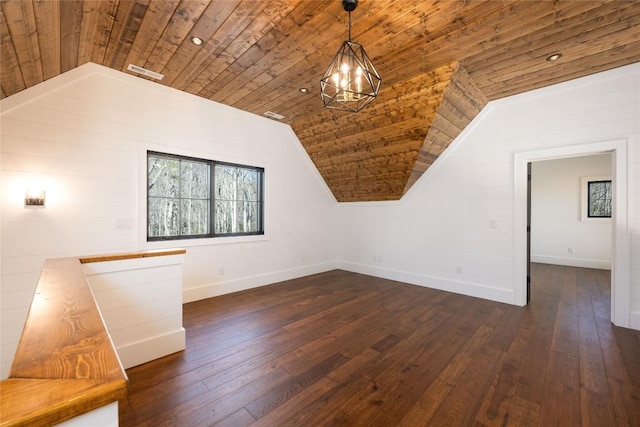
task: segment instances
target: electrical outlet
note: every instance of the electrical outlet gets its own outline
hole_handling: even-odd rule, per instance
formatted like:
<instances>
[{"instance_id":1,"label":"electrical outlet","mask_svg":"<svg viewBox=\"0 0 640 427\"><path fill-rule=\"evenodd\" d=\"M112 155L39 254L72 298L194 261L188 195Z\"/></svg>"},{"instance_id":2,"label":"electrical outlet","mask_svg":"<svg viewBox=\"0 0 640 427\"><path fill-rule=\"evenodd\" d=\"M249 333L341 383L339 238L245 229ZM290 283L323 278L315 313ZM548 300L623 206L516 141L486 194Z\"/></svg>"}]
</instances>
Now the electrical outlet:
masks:
<instances>
[{"instance_id":1,"label":"electrical outlet","mask_svg":"<svg viewBox=\"0 0 640 427\"><path fill-rule=\"evenodd\" d=\"M219 266L218 273L220 275L224 275L224 266Z\"/></svg>"},{"instance_id":2,"label":"electrical outlet","mask_svg":"<svg viewBox=\"0 0 640 427\"><path fill-rule=\"evenodd\" d=\"M461 274L462 272L462 267L460 266L456 266L455 270L456 274Z\"/></svg>"},{"instance_id":3,"label":"electrical outlet","mask_svg":"<svg viewBox=\"0 0 640 427\"><path fill-rule=\"evenodd\" d=\"M373 259L374 259L375 262L382 262L382 256L380 255L374 255Z\"/></svg>"},{"instance_id":4,"label":"electrical outlet","mask_svg":"<svg viewBox=\"0 0 640 427\"><path fill-rule=\"evenodd\" d=\"M568 253L570 254L574 254L574 248L572 247L568 247Z\"/></svg>"}]
</instances>

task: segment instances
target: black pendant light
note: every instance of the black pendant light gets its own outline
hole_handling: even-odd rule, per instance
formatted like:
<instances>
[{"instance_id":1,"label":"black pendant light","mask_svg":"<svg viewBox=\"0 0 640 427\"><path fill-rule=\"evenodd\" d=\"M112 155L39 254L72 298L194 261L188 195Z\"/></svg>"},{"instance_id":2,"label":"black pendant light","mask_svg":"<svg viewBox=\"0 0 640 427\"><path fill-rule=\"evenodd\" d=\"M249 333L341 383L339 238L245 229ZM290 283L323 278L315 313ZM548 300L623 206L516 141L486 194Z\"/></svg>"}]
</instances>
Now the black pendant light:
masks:
<instances>
[{"instance_id":1,"label":"black pendant light","mask_svg":"<svg viewBox=\"0 0 640 427\"><path fill-rule=\"evenodd\" d=\"M323 76L320 82L322 100L325 107L335 109L357 112L373 101L379 93L381 78L361 45L351 41L351 13L357 6L357 0L343 0L342 4L345 11L349 12L348 40L343 42Z\"/></svg>"}]
</instances>

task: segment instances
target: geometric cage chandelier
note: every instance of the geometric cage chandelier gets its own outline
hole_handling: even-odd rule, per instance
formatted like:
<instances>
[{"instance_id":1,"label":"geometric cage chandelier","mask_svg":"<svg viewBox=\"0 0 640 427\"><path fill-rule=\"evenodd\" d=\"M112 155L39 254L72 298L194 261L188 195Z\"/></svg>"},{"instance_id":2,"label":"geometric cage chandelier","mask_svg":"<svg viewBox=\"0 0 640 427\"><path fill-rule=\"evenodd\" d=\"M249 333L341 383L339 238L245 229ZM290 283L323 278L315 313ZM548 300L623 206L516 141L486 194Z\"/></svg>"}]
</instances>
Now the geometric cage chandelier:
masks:
<instances>
[{"instance_id":1,"label":"geometric cage chandelier","mask_svg":"<svg viewBox=\"0 0 640 427\"><path fill-rule=\"evenodd\" d=\"M348 40L343 42L320 81L320 86L323 103L326 108L357 112L373 101L378 95L381 83L381 78L365 51L362 45L351 41L351 13L357 6L357 0L343 0L342 4L345 11L349 12L348 35Z\"/></svg>"}]
</instances>

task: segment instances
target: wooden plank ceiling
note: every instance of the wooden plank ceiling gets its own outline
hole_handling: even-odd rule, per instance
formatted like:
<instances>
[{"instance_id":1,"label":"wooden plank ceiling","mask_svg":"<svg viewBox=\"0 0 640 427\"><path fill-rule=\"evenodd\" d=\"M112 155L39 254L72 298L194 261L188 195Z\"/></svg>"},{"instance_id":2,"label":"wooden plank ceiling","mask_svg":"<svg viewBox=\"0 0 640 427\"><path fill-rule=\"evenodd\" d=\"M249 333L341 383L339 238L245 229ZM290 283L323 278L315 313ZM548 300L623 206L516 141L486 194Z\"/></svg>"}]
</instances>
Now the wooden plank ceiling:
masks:
<instances>
[{"instance_id":1,"label":"wooden plank ceiling","mask_svg":"<svg viewBox=\"0 0 640 427\"><path fill-rule=\"evenodd\" d=\"M165 75L158 83L260 115L267 111L283 114L338 201L399 200L488 101L640 61L640 0L603 1L476 1L362 0L352 15L352 40L364 46L383 79L379 98L358 114L323 109L319 93L319 80L339 46L347 37L347 18L340 1L304 0L97 0L1 0L1 98L5 98L89 61L135 75L126 69L130 63ZM204 39L202 47L190 43L191 35ZM563 54L557 62L545 61L553 53Z\"/></svg>"}]
</instances>

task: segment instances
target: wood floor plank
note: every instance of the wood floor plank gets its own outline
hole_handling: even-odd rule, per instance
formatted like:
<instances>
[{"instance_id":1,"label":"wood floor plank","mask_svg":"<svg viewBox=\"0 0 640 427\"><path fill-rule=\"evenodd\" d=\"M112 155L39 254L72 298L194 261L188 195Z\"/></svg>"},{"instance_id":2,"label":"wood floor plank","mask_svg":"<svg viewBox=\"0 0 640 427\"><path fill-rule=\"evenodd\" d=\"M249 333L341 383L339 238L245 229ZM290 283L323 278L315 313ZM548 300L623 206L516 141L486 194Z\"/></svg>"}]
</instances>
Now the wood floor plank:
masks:
<instances>
[{"instance_id":1,"label":"wood floor plank","mask_svg":"<svg viewBox=\"0 0 640 427\"><path fill-rule=\"evenodd\" d=\"M578 357L578 318L577 301L576 276L571 269L565 269L561 284L561 292L551 346L552 350L569 356Z\"/></svg>"},{"instance_id":2,"label":"wood floor plank","mask_svg":"<svg viewBox=\"0 0 640 427\"><path fill-rule=\"evenodd\" d=\"M545 390L540 406L539 423L541 426L550 425L558 425L577 426L581 424L580 398L579 359L575 356L562 352L551 350L549 363L545 377Z\"/></svg>"},{"instance_id":3,"label":"wood floor plank","mask_svg":"<svg viewBox=\"0 0 640 427\"><path fill-rule=\"evenodd\" d=\"M516 326L522 324L526 314L526 310L507 310L504 320L497 325L487 342L487 346L502 351L507 351L512 344L515 337L520 329Z\"/></svg>"},{"instance_id":4,"label":"wood floor plank","mask_svg":"<svg viewBox=\"0 0 640 427\"><path fill-rule=\"evenodd\" d=\"M510 345L503 354L498 365L498 372L486 394L475 420L487 426L500 425L505 421L517 419L524 425L538 425L539 408L544 391L544 378L547 367L561 290L559 285L562 281L563 274L562 269L557 266L550 266L540 269L535 264L532 269L532 304L525 308L525 312Z\"/></svg>"},{"instance_id":5,"label":"wood floor plank","mask_svg":"<svg viewBox=\"0 0 640 427\"><path fill-rule=\"evenodd\" d=\"M339 383L344 381L351 376L360 371L365 364L373 363L373 359L381 357L381 353L371 348L367 348L357 355L352 358L340 367L336 369L327 376L335 382Z\"/></svg>"},{"instance_id":6,"label":"wood floor plank","mask_svg":"<svg viewBox=\"0 0 640 427\"><path fill-rule=\"evenodd\" d=\"M446 425L457 426L465 426L472 425L482 401L478 399L468 399L468 396L475 394L484 394L488 389L493 375L498 364L499 356L498 350L485 348L485 351L479 353L476 358L475 362L468 367L464 374L448 394L433 416L429 421L429 424L442 426Z\"/></svg>"},{"instance_id":7,"label":"wood floor plank","mask_svg":"<svg viewBox=\"0 0 640 427\"><path fill-rule=\"evenodd\" d=\"M120 406L120 425L126 426L311 426L459 426L640 425L640 333L610 324L610 272L532 263L532 301L527 307L517 307L339 270L331 271L184 305L184 325L187 332L187 350L128 370L129 396Z\"/></svg>"},{"instance_id":8,"label":"wood floor plank","mask_svg":"<svg viewBox=\"0 0 640 427\"><path fill-rule=\"evenodd\" d=\"M513 404L518 395L516 394L518 369L517 365L513 361L512 356L504 356L498 360L497 370L488 388L484 399L476 413L475 421L486 426L493 426L502 425L510 419L514 406ZM529 418L528 423L535 425L537 421L537 417L533 422Z\"/></svg>"},{"instance_id":9,"label":"wood floor plank","mask_svg":"<svg viewBox=\"0 0 640 427\"><path fill-rule=\"evenodd\" d=\"M129 400L129 411L121 414L121 424L126 425L137 425L150 418L157 417L157 412L159 407L165 412L208 392L207 387L199 381L180 388L176 388L169 393L160 394L155 392L154 388L150 389L150 393L138 393Z\"/></svg>"},{"instance_id":10,"label":"wood floor plank","mask_svg":"<svg viewBox=\"0 0 640 427\"><path fill-rule=\"evenodd\" d=\"M342 365L347 361L346 357L339 353L337 353L332 356L321 363L310 368L306 372L291 378L279 386L273 388L267 393L246 405L246 409L257 419L270 412L277 407L299 392L310 386L329 374L333 370Z\"/></svg>"},{"instance_id":11,"label":"wood floor plank","mask_svg":"<svg viewBox=\"0 0 640 427\"><path fill-rule=\"evenodd\" d=\"M235 348L227 354L207 360L207 363L196 368L198 372L207 382L207 387L215 387L261 366L268 366L301 345L326 334L336 325L327 325L305 334L301 337L293 334L283 334L269 335L263 339L252 341L246 346Z\"/></svg>"},{"instance_id":12,"label":"wood floor plank","mask_svg":"<svg viewBox=\"0 0 640 427\"><path fill-rule=\"evenodd\" d=\"M165 426L191 425L196 426L212 425L230 416L254 400L269 392L272 388L277 387L291 378L287 373L280 369L274 371L254 381L250 382L231 393L222 395L216 390L208 391L194 398L160 414L158 425Z\"/></svg>"},{"instance_id":13,"label":"wood floor plank","mask_svg":"<svg viewBox=\"0 0 640 427\"><path fill-rule=\"evenodd\" d=\"M241 409L220 421L212 425L215 427L246 427L253 424L255 422L255 418L244 408Z\"/></svg>"},{"instance_id":14,"label":"wood floor plank","mask_svg":"<svg viewBox=\"0 0 640 427\"><path fill-rule=\"evenodd\" d=\"M429 386L420 398L400 421L398 425L400 426L415 427L427 425L448 395L453 387L452 384L436 379Z\"/></svg>"},{"instance_id":15,"label":"wood floor plank","mask_svg":"<svg viewBox=\"0 0 640 427\"><path fill-rule=\"evenodd\" d=\"M282 427L312 426L333 425L347 425L340 419L333 415L338 413L340 408L346 405L357 403L357 396L358 392L365 388L371 387L371 381L359 375L355 374L350 376L344 381L338 384L315 401L298 410L282 423Z\"/></svg>"},{"instance_id":16,"label":"wood floor plank","mask_svg":"<svg viewBox=\"0 0 640 427\"><path fill-rule=\"evenodd\" d=\"M640 425L640 358L636 352L635 356L629 349L637 348L640 342L637 331L617 327L612 325L613 335L613 341L603 344L603 354L609 382L609 389L619 425Z\"/></svg>"},{"instance_id":17,"label":"wood floor plank","mask_svg":"<svg viewBox=\"0 0 640 427\"><path fill-rule=\"evenodd\" d=\"M265 382L269 382L270 386L275 386L276 379L282 378L284 381L292 376L278 364L270 364L267 366L260 365L254 369L245 372L225 382L221 382L217 378L211 377L202 381L210 392L210 397L221 396L230 394L243 387L249 384L260 384Z\"/></svg>"}]
</instances>

